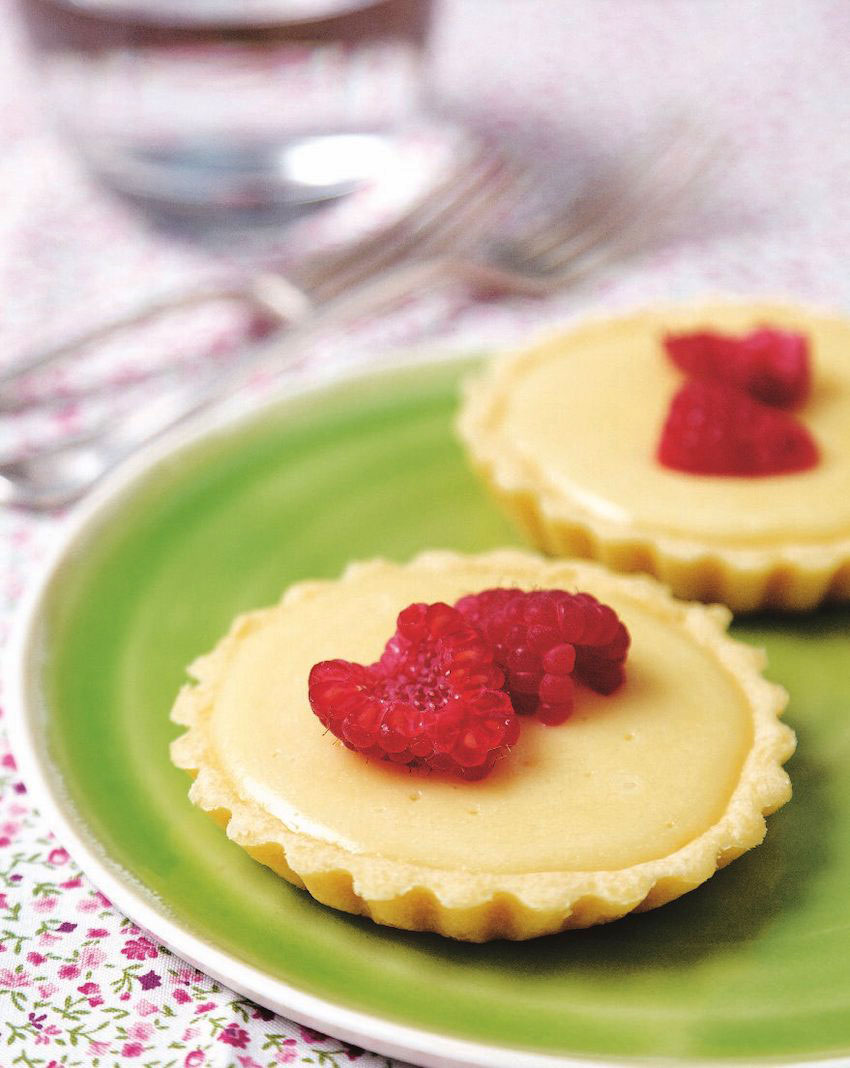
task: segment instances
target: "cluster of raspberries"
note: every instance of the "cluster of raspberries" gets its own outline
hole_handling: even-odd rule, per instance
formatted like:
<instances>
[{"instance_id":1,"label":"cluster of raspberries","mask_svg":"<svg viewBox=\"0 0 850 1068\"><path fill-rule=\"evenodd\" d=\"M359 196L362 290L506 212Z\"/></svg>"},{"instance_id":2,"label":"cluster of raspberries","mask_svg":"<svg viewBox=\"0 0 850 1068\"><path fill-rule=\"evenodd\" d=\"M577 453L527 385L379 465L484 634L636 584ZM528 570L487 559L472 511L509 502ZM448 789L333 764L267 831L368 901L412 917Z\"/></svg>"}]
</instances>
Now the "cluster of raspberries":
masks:
<instances>
[{"instance_id":1,"label":"cluster of raspberries","mask_svg":"<svg viewBox=\"0 0 850 1068\"><path fill-rule=\"evenodd\" d=\"M449 772L470 780L483 778L519 738L521 715L535 715L548 725L563 723L573 711L575 678L602 695L612 693L623 680L630 635L614 611L588 594L499 588L465 596L453 606L443 603L410 605L398 615L397 629L377 662L367 666L339 659L316 663L309 675L309 701L320 722L348 747L372 757Z\"/></svg>"},{"instance_id":2,"label":"cluster of raspberries","mask_svg":"<svg viewBox=\"0 0 850 1068\"><path fill-rule=\"evenodd\" d=\"M764 327L738 338L706 331L666 337L663 344L674 363L689 376L672 401L659 443L658 458L665 467L690 473L708 475L766 476L803 471L818 463L818 448L808 429L788 411L800 407L808 397L812 383L807 340L798 333Z\"/></svg>"}]
</instances>

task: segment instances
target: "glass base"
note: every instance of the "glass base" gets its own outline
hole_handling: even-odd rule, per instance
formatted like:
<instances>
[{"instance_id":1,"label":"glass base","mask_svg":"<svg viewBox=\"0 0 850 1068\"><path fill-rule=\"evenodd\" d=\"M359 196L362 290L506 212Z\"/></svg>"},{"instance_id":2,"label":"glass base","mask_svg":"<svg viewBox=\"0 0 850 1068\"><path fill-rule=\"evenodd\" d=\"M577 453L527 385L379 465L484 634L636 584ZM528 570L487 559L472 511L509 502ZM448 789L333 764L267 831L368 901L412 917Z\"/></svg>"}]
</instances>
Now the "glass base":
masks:
<instances>
[{"instance_id":1,"label":"glass base","mask_svg":"<svg viewBox=\"0 0 850 1068\"><path fill-rule=\"evenodd\" d=\"M180 152L150 151L84 153L95 177L147 219L155 227L215 246L240 238L236 245L268 247L297 256L353 239L399 219L432 189L446 182L479 143L473 131L449 122L435 120L402 130L371 133L315 135L293 138L283 145L219 149L210 145L181 146Z\"/></svg>"},{"instance_id":2,"label":"glass base","mask_svg":"<svg viewBox=\"0 0 850 1068\"><path fill-rule=\"evenodd\" d=\"M392 133L334 133L293 137L281 145L233 145L201 141L172 147L148 147L131 144L99 146L97 151L85 153L92 170L116 191L175 212L217 212L231 209L241 213L314 204L342 197L396 169L405 148L405 136Z\"/></svg>"}]
</instances>

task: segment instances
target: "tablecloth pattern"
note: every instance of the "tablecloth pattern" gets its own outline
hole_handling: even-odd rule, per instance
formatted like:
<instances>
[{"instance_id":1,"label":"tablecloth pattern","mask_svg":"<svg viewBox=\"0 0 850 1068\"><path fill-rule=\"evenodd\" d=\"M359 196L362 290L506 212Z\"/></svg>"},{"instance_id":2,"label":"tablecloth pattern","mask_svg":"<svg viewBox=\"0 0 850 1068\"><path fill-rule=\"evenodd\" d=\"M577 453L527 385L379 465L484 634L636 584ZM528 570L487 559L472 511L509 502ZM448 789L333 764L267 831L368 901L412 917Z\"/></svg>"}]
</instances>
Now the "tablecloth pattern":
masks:
<instances>
[{"instance_id":1,"label":"tablecloth pattern","mask_svg":"<svg viewBox=\"0 0 850 1068\"><path fill-rule=\"evenodd\" d=\"M426 337L459 347L507 345L598 306L609 308L709 292L781 294L850 310L850 48L850 5L841 0L448 0L440 8L434 48L434 92L447 110L551 162L552 172L578 170L639 140L670 110L698 115L708 135L723 136L722 163L694 216L675 236L628 263L610 268L583 287L544 302L413 301L397 315L324 340L305 354L303 372L331 376L342 364L369 361L370 354ZM395 1063L275 1016L187 966L117 911L82 874L32 806L5 739L0 718L0 1066L29 1065L267 1066L283 1064L371 1068ZM233 270L233 256L150 229L138 215L94 186L51 129L39 101L8 0L0 1L0 365L154 294ZM60 438L115 410L113 398L80 404L72 394L85 375L129 382L161 352L173 363L224 359L244 335L246 320L231 308L217 308L169 325L166 334L126 339L87 364L56 372L48 382L60 398L47 415L8 414L0 419L0 452L7 457L41 438ZM0 512L0 640L5 646L17 607L55 537L59 516L36 517Z\"/></svg>"}]
</instances>

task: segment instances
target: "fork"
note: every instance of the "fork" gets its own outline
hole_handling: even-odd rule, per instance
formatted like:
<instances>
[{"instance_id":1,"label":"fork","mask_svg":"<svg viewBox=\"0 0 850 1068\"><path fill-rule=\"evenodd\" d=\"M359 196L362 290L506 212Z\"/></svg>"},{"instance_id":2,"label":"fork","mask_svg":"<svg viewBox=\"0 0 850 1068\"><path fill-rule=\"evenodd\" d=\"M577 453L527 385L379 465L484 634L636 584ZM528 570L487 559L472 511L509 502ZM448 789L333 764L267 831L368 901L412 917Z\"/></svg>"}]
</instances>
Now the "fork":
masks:
<instances>
[{"instance_id":1,"label":"fork","mask_svg":"<svg viewBox=\"0 0 850 1068\"><path fill-rule=\"evenodd\" d=\"M154 299L133 311L103 322L96 328L39 353L28 354L0 372L0 412L15 412L44 403L46 398L16 398L9 389L45 367L68 358L96 342L167 313L214 301L241 300L282 324L293 325L313 315L320 306L408 256L416 245L436 247L449 239L459 227L480 225L481 218L493 210L510 191L522 194L519 168L482 143L468 142L449 173L394 222L338 250L326 251L293 266L286 277L270 271L261 271L240 283L215 284Z\"/></svg>"},{"instance_id":2,"label":"fork","mask_svg":"<svg viewBox=\"0 0 850 1068\"><path fill-rule=\"evenodd\" d=\"M200 381L179 382L155 401L95 431L0 465L0 504L35 510L59 508L82 497L107 471L144 444L230 396L257 368L269 367L278 374L295 364L307 343L361 315L376 315L408 296L443 286L460 284L489 293L547 296L644 247L664 230L717 158L714 143L694 140L692 129L678 128L660 148L647 146L640 154L594 177L585 190L569 203L543 208L521 233L511 237L505 223L506 209L520 204L538 178L488 155L473 156L461 174L394 226L326 260L305 264L286 277L266 273L251 280L249 295L256 304L290 326L282 340L250 347L232 367L214 370ZM40 359L40 364L67 354L65 348Z\"/></svg>"}]
</instances>

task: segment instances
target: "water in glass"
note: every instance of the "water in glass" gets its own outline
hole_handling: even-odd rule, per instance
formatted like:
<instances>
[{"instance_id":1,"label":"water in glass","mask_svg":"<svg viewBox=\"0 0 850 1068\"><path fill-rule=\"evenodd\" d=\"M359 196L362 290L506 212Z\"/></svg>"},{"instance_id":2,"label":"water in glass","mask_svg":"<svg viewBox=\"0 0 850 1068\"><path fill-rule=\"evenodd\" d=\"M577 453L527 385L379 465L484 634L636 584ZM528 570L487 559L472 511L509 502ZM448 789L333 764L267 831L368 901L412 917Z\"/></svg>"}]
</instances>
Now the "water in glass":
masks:
<instances>
[{"instance_id":1,"label":"water in glass","mask_svg":"<svg viewBox=\"0 0 850 1068\"><path fill-rule=\"evenodd\" d=\"M119 191L164 208L194 211L249 211L300 205L340 196L379 174L399 137L406 136L421 116L425 81L423 67L432 0L99 0L18 0L57 119L94 171Z\"/></svg>"}]
</instances>

